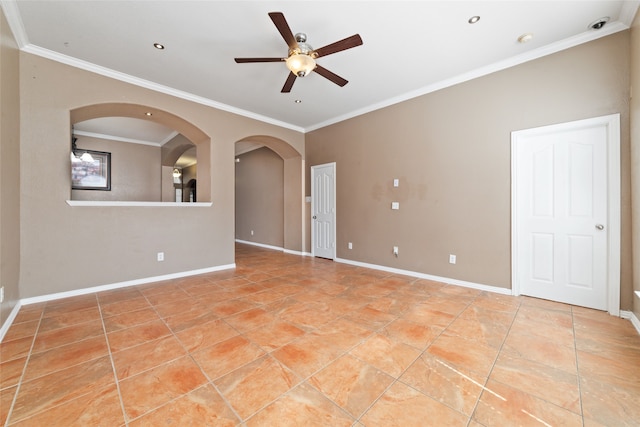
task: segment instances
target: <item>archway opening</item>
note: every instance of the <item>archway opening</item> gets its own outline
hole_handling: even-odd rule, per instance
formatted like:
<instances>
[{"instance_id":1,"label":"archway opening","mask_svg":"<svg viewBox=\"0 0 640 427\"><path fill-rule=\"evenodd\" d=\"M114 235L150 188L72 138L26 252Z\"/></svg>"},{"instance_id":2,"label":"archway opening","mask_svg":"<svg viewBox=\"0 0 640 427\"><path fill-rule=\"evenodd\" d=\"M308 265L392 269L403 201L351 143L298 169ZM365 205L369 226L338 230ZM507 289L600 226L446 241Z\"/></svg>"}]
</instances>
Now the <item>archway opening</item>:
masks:
<instances>
[{"instance_id":1,"label":"archway opening","mask_svg":"<svg viewBox=\"0 0 640 427\"><path fill-rule=\"evenodd\" d=\"M196 126L184 119L171 113L152 107L138 104L116 103L106 103L80 107L70 111L70 123L72 128L79 123L102 118L127 118L150 122L174 130L174 134L166 141L153 147L143 144L125 144L121 141L108 141L94 136L78 135L71 136L77 141L76 148L110 147L119 154L110 156L112 184L111 191L97 192L83 191L74 186L71 198L77 200L158 201L169 202L176 201L176 173L189 172L190 178L197 181L198 201L211 202L211 138ZM193 164L184 164L176 170L180 160L190 155L193 160ZM146 190L147 185L153 190Z\"/></svg>"},{"instance_id":2,"label":"archway opening","mask_svg":"<svg viewBox=\"0 0 640 427\"><path fill-rule=\"evenodd\" d=\"M244 138L236 142L236 199L248 202L244 207L236 204L236 239L249 241L256 244L281 247L286 251L302 253L303 247L303 220L304 214L303 191L303 162L301 154L288 143L278 138L262 135L257 135ZM238 192L253 185L265 190L259 196L253 197ZM254 223L263 228L272 226L271 234L263 233L262 229L251 228ZM279 238L273 235L273 229L283 229ZM272 218L265 218L267 207ZM247 162L253 163L253 167L246 168ZM279 182L280 187L269 193ZM281 207L274 206L274 199Z\"/></svg>"}]
</instances>

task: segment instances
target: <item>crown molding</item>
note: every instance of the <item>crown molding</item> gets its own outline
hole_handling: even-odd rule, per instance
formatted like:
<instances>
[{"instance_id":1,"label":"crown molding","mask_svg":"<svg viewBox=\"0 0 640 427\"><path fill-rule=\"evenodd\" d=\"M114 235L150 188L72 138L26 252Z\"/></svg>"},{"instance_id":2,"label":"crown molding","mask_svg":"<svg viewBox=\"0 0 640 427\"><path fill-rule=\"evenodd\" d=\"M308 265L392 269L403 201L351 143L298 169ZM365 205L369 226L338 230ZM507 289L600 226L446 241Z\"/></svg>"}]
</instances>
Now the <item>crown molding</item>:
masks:
<instances>
[{"instance_id":1,"label":"crown molding","mask_svg":"<svg viewBox=\"0 0 640 427\"><path fill-rule=\"evenodd\" d=\"M265 116L217 102L210 99L163 85L104 67L85 61L55 52L32 44L28 44L21 49L22 51L100 75L179 98L196 103L266 123L300 132L304 132L303 128Z\"/></svg>"},{"instance_id":2,"label":"crown molding","mask_svg":"<svg viewBox=\"0 0 640 427\"><path fill-rule=\"evenodd\" d=\"M266 123L303 133L312 131L424 95L496 72L619 32L629 29L640 6L640 0L623 1L618 21L609 23L600 30L588 30L583 33L556 43L501 61L471 71L371 105L327 120L307 127L298 126L215 101L207 98L159 84L65 55L30 44L20 15L16 0L0 0L0 3L19 48L26 52L111 78L203 105Z\"/></svg>"},{"instance_id":3,"label":"crown molding","mask_svg":"<svg viewBox=\"0 0 640 427\"><path fill-rule=\"evenodd\" d=\"M13 34L19 49L22 49L29 44L28 38L24 26L17 4L17 0L0 0L0 7L4 13L10 28Z\"/></svg>"},{"instance_id":4,"label":"crown molding","mask_svg":"<svg viewBox=\"0 0 640 427\"><path fill-rule=\"evenodd\" d=\"M600 30L590 30L578 35L574 36L553 44L547 45L513 57L471 71L421 88L371 105L367 107L351 112L305 128L305 133L319 129L334 124L421 96L481 77L555 53L628 29L629 25L618 21L608 24ZM638 7L637 1L634 14Z\"/></svg>"}]
</instances>

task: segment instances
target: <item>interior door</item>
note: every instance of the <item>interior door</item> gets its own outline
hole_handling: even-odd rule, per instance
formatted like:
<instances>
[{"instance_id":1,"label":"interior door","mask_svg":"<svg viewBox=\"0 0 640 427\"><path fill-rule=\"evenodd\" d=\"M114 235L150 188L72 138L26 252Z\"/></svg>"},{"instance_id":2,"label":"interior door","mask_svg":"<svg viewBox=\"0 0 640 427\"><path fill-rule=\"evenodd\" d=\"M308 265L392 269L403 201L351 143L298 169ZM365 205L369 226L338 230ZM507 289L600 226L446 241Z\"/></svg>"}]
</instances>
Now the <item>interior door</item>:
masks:
<instances>
[{"instance_id":1,"label":"interior door","mask_svg":"<svg viewBox=\"0 0 640 427\"><path fill-rule=\"evenodd\" d=\"M312 221L311 225L312 233L311 239L312 247L312 255L318 257L336 259L336 186L335 174L336 164L334 163L312 166L311 171L312 186L311 191L311 207Z\"/></svg>"},{"instance_id":2,"label":"interior door","mask_svg":"<svg viewBox=\"0 0 640 427\"><path fill-rule=\"evenodd\" d=\"M514 189L514 256L515 280L521 294L607 311L609 304L608 292L610 263L608 247L610 241L608 148L610 133L607 124L587 120L514 133L512 146L514 161L513 181Z\"/></svg>"}]
</instances>

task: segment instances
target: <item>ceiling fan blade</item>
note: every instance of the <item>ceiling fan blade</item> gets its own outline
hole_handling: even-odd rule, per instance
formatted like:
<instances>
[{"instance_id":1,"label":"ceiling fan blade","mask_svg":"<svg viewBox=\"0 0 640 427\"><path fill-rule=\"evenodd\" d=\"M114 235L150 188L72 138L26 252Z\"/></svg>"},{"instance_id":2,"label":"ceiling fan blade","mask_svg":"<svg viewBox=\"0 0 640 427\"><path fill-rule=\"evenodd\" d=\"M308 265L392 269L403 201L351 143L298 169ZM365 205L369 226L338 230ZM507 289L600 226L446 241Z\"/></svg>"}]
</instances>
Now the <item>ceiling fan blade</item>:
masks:
<instances>
[{"instance_id":1,"label":"ceiling fan blade","mask_svg":"<svg viewBox=\"0 0 640 427\"><path fill-rule=\"evenodd\" d=\"M290 72L284 85L281 91L281 93L288 93L290 92L295 81L297 77L296 75Z\"/></svg>"},{"instance_id":2,"label":"ceiling fan blade","mask_svg":"<svg viewBox=\"0 0 640 427\"><path fill-rule=\"evenodd\" d=\"M359 34L354 35L328 45L315 50L314 53L319 57L325 56L345 50L364 44Z\"/></svg>"},{"instance_id":3,"label":"ceiling fan blade","mask_svg":"<svg viewBox=\"0 0 640 427\"><path fill-rule=\"evenodd\" d=\"M271 19L290 49L292 50L298 48L298 44L285 18L283 13L279 12L271 12L268 14Z\"/></svg>"},{"instance_id":4,"label":"ceiling fan blade","mask_svg":"<svg viewBox=\"0 0 640 427\"><path fill-rule=\"evenodd\" d=\"M319 65L316 65L316 67L314 71L327 79L342 87L346 85L348 82L347 80Z\"/></svg>"},{"instance_id":5,"label":"ceiling fan blade","mask_svg":"<svg viewBox=\"0 0 640 427\"><path fill-rule=\"evenodd\" d=\"M235 62L238 63L248 63L267 62L281 62L286 60L283 58L235 58Z\"/></svg>"}]
</instances>

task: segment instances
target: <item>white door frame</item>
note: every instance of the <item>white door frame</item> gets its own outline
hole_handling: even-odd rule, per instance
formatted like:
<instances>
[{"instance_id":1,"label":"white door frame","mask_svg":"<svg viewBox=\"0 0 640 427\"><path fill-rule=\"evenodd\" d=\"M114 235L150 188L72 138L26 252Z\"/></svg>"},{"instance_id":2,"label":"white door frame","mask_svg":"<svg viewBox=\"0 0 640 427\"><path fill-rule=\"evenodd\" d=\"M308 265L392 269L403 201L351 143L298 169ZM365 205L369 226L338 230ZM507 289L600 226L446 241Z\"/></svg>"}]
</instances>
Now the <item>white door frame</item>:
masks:
<instances>
[{"instance_id":1,"label":"white door frame","mask_svg":"<svg viewBox=\"0 0 640 427\"><path fill-rule=\"evenodd\" d=\"M312 256L316 257L315 250L314 216L315 214L315 168L331 167L333 172L333 196L332 205L334 208L332 213L333 231L331 238L333 243L331 248L332 252L331 259L336 260L336 243L337 235L336 228L337 230L336 217L336 197L337 199L336 190L336 162L323 164L311 166L311 234L311 246Z\"/></svg>"},{"instance_id":2,"label":"white door frame","mask_svg":"<svg viewBox=\"0 0 640 427\"><path fill-rule=\"evenodd\" d=\"M513 295L520 295L520 284L518 278L518 239L518 213L516 207L517 195L517 152L519 141L521 137L569 130L587 125L594 126L605 126L607 130L608 180L607 184L608 198L608 216L607 269L607 310L611 315L620 316L620 272L621 204L620 181L620 114L613 114L605 116L565 123L511 132L511 213L512 291Z\"/></svg>"}]
</instances>

